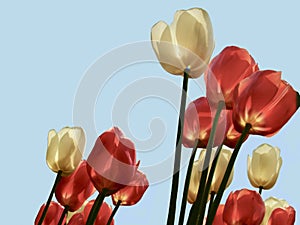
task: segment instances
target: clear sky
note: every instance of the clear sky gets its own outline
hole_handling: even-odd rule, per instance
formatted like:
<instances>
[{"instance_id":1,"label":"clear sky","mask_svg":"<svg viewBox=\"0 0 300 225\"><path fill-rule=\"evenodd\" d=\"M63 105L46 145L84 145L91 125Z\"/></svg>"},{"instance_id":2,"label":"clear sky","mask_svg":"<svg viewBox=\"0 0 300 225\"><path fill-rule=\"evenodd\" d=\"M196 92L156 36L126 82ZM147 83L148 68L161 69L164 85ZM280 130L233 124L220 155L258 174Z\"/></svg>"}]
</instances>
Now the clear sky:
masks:
<instances>
[{"instance_id":1,"label":"clear sky","mask_svg":"<svg viewBox=\"0 0 300 225\"><path fill-rule=\"evenodd\" d=\"M212 21L216 40L215 55L228 45L236 45L248 49L262 69L282 70L284 79L291 83L296 90L300 90L299 66L300 34L297 27L300 19L298 2L294 0L280 1L258 0L248 1L230 0L226 1L206 0L140 1L136 0L120 1L33 1L11 1L0 2L0 57L1 141L2 161L0 165L2 173L1 192L1 224L32 224L41 204L45 202L55 177L54 173L48 169L45 160L48 130L92 122L95 127L95 131L87 127L88 140L85 158L92 147L96 133L100 134L113 125L120 126L130 138L135 139L138 157L141 161L141 170L151 169L151 185L141 202L135 206L121 208L116 217L116 225L164 225L166 220L170 189L170 180L165 172L171 165L155 170L156 166L168 159L174 149L177 123L177 116L181 78L169 75L159 65L151 60L127 65L123 62L95 93L87 85L85 94L80 96L91 108L78 104L74 108L75 97L84 80L98 62L103 66L92 72L100 76L93 81L98 82L107 75L105 71L108 65L119 65L119 55L130 60L131 55L138 56L147 50L147 42L138 51L137 44L133 44L134 52L119 47L141 41L149 41L151 26L161 19L170 23L176 10L194 7L202 7L208 11ZM252 188L247 179L246 170L247 155L256 147L264 142L280 147L283 160L281 172L276 185L272 190L263 192L264 199L270 196L286 199L296 210L300 210L300 196L298 191L300 163L300 147L297 141L300 123L299 111L280 132L271 138L251 136L243 147L236 163L234 179L229 191L245 188ZM202 79L190 82L189 101L204 94ZM109 62L100 61L107 53L111 53ZM85 112L89 112L94 116L82 121ZM191 150L183 149L185 157Z\"/></svg>"}]
</instances>

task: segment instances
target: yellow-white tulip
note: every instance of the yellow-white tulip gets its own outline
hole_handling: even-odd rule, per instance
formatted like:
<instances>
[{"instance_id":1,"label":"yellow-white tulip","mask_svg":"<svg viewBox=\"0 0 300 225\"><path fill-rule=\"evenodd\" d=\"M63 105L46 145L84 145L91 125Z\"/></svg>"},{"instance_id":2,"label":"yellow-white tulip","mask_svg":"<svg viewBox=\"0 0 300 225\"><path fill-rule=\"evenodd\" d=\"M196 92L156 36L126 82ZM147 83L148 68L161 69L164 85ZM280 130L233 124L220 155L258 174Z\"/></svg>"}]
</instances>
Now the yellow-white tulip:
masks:
<instances>
[{"instance_id":1,"label":"yellow-white tulip","mask_svg":"<svg viewBox=\"0 0 300 225\"><path fill-rule=\"evenodd\" d=\"M50 130L48 134L48 145L46 157L46 161L49 168L54 172L62 171L62 176L67 176L71 174L77 167L81 161L85 146L85 134L83 129L79 127L75 127L71 128L70 127L66 127L62 129L57 133L55 130Z\"/></svg>"},{"instance_id":2,"label":"yellow-white tulip","mask_svg":"<svg viewBox=\"0 0 300 225\"><path fill-rule=\"evenodd\" d=\"M253 187L259 188L260 187L264 189L269 189L273 187L277 180L282 163L282 159L280 156L280 152L279 148L266 144L262 144L256 148L253 152L252 157L248 156L248 176L249 180Z\"/></svg>"},{"instance_id":3,"label":"yellow-white tulip","mask_svg":"<svg viewBox=\"0 0 300 225\"><path fill-rule=\"evenodd\" d=\"M277 208L285 208L289 207L289 206L288 202L282 199L278 199L274 197L270 197L264 201L265 205L265 215L263 220L261 224L262 225L267 225L268 223L269 217L270 217L273 210Z\"/></svg>"},{"instance_id":4,"label":"yellow-white tulip","mask_svg":"<svg viewBox=\"0 0 300 225\"><path fill-rule=\"evenodd\" d=\"M160 21L152 27L151 34L152 45L158 59L165 70L170 73L176 75L183 75L184 71L187 71L190 77L195 78L199 77L205 70L209 61L214 48L214 42L212 25L208 14L204 9L198 8L194 8L187 10L180 10L175 13L174 19L170 26L163 21Z\"/></svg>"},{"instance_id":5,"label":"yellow-white tulip","mask_svg":"<svg viewBox=\"0 0 300 225\"><path fill-rule=\"evenodd\" d=\"M198 191L198 188L201 177L202 172L200 171L202 170L205 157L205 154L206 150L202 150L200 153L199 158L198 160L194 162L191 176L190 181L188 193L188 202L190 203L194 203L196 199ZM232 153L230 150L226 149L222 149L219 156L215 170L210 189L210 192L214 192L217 193L223 178ZM233 169L227 183L226 188L231 184L233 177ZM208 173L210 172L211 163L209 166ZM214 156L216 152L214 149L213 151L213 155Z\"/></svg>"}]
</instances>

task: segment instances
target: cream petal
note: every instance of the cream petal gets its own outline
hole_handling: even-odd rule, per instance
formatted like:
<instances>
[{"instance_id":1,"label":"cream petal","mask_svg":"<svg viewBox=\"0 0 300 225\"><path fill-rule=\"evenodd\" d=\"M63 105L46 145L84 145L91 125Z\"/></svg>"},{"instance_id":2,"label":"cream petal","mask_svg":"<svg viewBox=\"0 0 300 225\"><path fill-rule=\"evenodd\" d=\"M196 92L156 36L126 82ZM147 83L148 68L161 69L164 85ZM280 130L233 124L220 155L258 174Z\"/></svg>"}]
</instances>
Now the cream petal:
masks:
<instances>
[{"instance_id":1,"label":"cream petal","mask_svg":"<svg viewBox=\"0 0 300 225\"><path fill-rule=\"evenodd\" d=\"M48 134L48 146L49 146L51 142L53 137L55 137L57 133L55 133L57 132L53 129L49 131Z\"/></svg>"},{"instance_id":2,"label":"cream petal","mask_svg":"<svg viewBox=\"0 0 300 225\"><path fill-rule=\"evenodd\" d=\"M69 127L65 127L63 128L58 132L58 136L60 140L61 140L61 139L65 134L69 132L71 128Z\"/></svg>"},{"instance_id":3,"label":"cream petal","mask_svg":"<svg viewBox=\"0 0 300 225\"><path fill-rule=\"evenodd\" d=\"M69 134L70 138L73 139L74 143L75 146L79 148L78 149L81 153L83 155L85 149L85 145L86 141L85 134L84 130L80 127L75 127L70 129Z\"/></svg>"},{"instance_id":4,"label":"cream petal","mask_svg":"<svg viewBox=\"0 0 300 225\"><path fill-rule=\"evenodd\" d=\"M193 203L195 202L197 196L198 188L201 176L201 173L199 171L199 162L198 160L194 162L193 165L190 181L189 185L188 194L188 202L192 204Z\"/></svg>"},{"instance_id":5,"label":"cream petal","mask_svg":"<svg viewBox=\"0 0 300 225\"><path fill-rule=\"evenodd\" d=\"M53 136L52 137L53 133L52 131L50 135L51 136L51 140L48 138L48 142L50 140L50 144L49 142L48 145L46 156L46 162L49 168L54 172L58 172L59 169L57 163L58 153L59 139L57 134L56 134Z\"/></svg>"},{"instance_id":6,"label":"cream petal","mask_svg":"<svg viewBox=\"0 0 300 225\"><path fill-rule=\"evenodd\" d=\"M254 178L252 170L252 159L248 154L247 163L247 172L248 178L250 182L253 187L258 188L259 186L259 184L257 184L255 179Z\"/></svg>"},{"instance_id":7,"label":"cream petal","mask_svg":"<svg viewBox=\"0 0 300 225\"><path fill-rule=\"evenodd\" d=\"M159 55L159 50L157 44L161 39L162 34L164 31L168 26L164 21L160 21L154 25L153 26L151 30L151 35L152 45L154 49L156 54Z\"/></svg>"}]
</instances>

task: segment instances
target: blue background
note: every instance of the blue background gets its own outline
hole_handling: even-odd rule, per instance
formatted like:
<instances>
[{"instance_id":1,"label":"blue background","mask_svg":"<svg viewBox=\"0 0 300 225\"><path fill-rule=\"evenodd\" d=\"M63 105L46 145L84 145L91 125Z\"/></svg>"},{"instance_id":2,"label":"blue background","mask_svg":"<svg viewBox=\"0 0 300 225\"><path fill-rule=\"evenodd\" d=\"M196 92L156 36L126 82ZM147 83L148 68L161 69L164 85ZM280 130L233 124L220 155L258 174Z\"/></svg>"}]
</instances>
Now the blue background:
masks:
<instances>
[{"instance_id":1,"label":"blue background","mask_svg":"<svg viewBox=\"0 0 300 225\"><path fill-rule=\"evenodd\" d=\"M32 224L41 204L46 200L55 176L47 167L45 160L48 130L53 128L58 130L67 125L73 125L72 114L74 97L80 81L88 67L100 56L121 45L138 41L149 40L151 26L161 19L170 23L176 10L194 7L204 7L209 13L213 24L216 43L214 56L228 45L237 45L248 49L262 69L282 70L284 79L291 83L296 90L300 90L299 65L300 35L298 31L299 11L299 2L290 0L284 1L242 1L234 0L222 1L208 0L190 1L186 0L162 1L155 0L149 1L130 0L126 1L50 1L12 1L0 2L0 56L1 142L2 161L0 165L2 175L1 188L1 224ZM271 138L251 137L243 147L236 164L234 180L228 191L244 188L252 188L246 176L247 155L260 144L265 142L279 147L282 153L283 163L277 184L272 190L263 192L264 199L270 196L286 199L296 210L300 210L300 196L298 191L300 166L299 161L300 155L298 137L300 116L297 112L280 132ZM152 117L160 117L167 128L167 136L163 147L158 147L150 158L138 151L138 155L141 160L141 165L158 161L173 151L177 122L177 113L174 108L157 99L137 105L129 119L129 125L133 134L142 139L149 136L148 123ZM151 185L141 202L134 206L121 208L115 219L115 224L132 225L142 225L165 224L168 206L170 187L170 180ZM132 67L133 73L128 70L121 71L113 78L106 91L114 93L119 84L125 85L141 76L156 74L180 85L182 78L169 75L160 68L159 64L153 64L150 71L148 66ZM113 125L109 112L104 110L111 101L108 97L101 101L97 101L95 121L99 134ZM195 98L204 93L191 84L190 97Z\"/></svg>"}]
</instances>

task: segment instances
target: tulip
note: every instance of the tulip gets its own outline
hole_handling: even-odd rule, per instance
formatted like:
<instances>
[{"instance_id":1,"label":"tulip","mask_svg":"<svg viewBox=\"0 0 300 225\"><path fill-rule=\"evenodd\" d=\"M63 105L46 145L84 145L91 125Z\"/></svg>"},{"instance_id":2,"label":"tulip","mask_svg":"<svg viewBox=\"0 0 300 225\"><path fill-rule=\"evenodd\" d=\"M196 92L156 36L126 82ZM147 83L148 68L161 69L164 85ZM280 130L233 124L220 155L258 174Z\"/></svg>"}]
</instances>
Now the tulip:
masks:
<instances>
[{"instance_id":1,"label":"tulip","mask_svg":"<svg viewBox=\"0 0 300 225\"><path fill-rule=\"evenodd\" d=\"M289 206L288 202L282 199L279 199L272 197L269 198L264 201L266 210L264 218L261 224L262 225L290 225L294 224L295 218L295 211L293 207Z\"/></svg>"},{"instance_id":2,"label":"tulip","mask_svg":"<svg viewBox=\"0 0 300 225\"><path fill-rule=\"evenodd\" d=\"M192 204L196 201L200 179L201 179L201 169L202 171L205 155L206 150L202 150L200 153L199 158L198 160L194 162L190 180L189 188L188 193L188 202ZM227 149L222 149L219 156L216 166L210 189L211 194L212 192L217 193L226 170L229 161L231 156L231 151ZM231 184L233 177L233 171L232 169L229 179L227 183L226 188ZM213 156L216 152L214 149L212 153ZM209 165L208 174L210 170L211 165Z\"/></svg>"},{"instance_id":3,"label":"tulip","mask_svg":"<svg viewBox=\"0 0 300 225\"><path fill-rule=\"evenodd\" d=\"M282 159L280 156L280 152L279 148L266 144L262 144L256 148L253 153L252 159L248 154L248 178L251 183L253 187L265 189L269 189L273 187L277 180L282 163Z\"/></svg>"},{"instance_id":4,"label":"tulip","mask_svg":"<svg viewBox=\"0 0 300 225\"><path fill-rule=\"evenodd\" d=\"M211 131L216 109L210 107L208 100L204 97L200 97L189 104L185 112L184 122L183 137L182 143L186 147L192 148L196 140L198 139L198 148L206 148L208 143L209 138ZM227 128L226 120L227 118L226 112L224 109L221 113L218 123L214 141L214 146L220 145L223 141L226 134Z\"/></svg>"},{"instance_id":5,"label":"tulip","mask_svg":"<svg viewBox=\"0 0 300 225\"><path fill-rule=\"evenodd\" d=\"M59 221L60 217L64 210L64 209L61 205L57 203L52 201L49 206L49 208L46 215L45 219L43 221L42 225L57 225ZM36 218L34 224L37 225L41 217L45 207L45 204L43 204L40 209ZM64 220L63 224L64 224L65 220Z\"/></svg>"},{"instance_id":6,"label":"tulip","mask_svg":"<svg viewBox=\"0 0 300 225\"><path fill-rule=\"evenodd\" d=\"M90 200L92 201L89 201L82 212L78 213L73 215L68 224L69 225L85 225L87 221L88 216L92 207L94 203L94 200ZM110 206L107 203L103 202L96 219L94 223L92 224L97 225L106 225L110 216L112 212L112 210ZM112 220L111 225L114 225L114 220Z\"/></svg>"},{"instance_id":7,"label":"tulip","mask_svg":"<svg viewBox=\"0 0 300 225\"><path fill-rule=\"evenodd\" d=\"M66 127L62 129L57 133L55 130L50 130L48 134L48 147L46 157L46 161L49 168L54 172L62 171L62 176L68 176L76 169L80 162L84 151L85 143L85 136L84 131L81 127L77 127L69 128L71 127Z\"/></svg>"},{"instance_id":8,"label":"tulip","mask_svg":"<svg viewBox=\"0 0 300 225\"><path fill-rule=\"evenodd\" d=\"M90 177L94 185L100 194L104 189L107 196L112 194L116 192L130 183L133 179L136 173L137 168L136 163L136 157L135 148L133 142L125 137L120 129L116 127L114 127L99 136L87 160L87 170Z\"/></svg>"},{"instance_id":9,"label":"tulip","mask_svg":"<svg viewBox=\"0 0 300 225\"><path fill-rule=\"evenodd\" d=\"M294 225L295 219L295 211L293 207L287 207L289 208L281 209L283 208L278 208L273 211L269 219L268 224L269 225L283 225L281 224L288 225Z\"/></svg>"},{"instance_id":10,"label":"tulip","mask_svg":"<svg viewBox=\"0 0 300 225\"><path fill-rule=\"evenodd\" d=\"M258 70L258 66L246 49L241 48L234 46L230 46L225 48L215 57L211 61L205 73L206 90L206 94L209 101L213 103L217 103L221 100L225 101L227 109L232 109L233 105L233 92L235 88L244 78L248 77L256 71Z\"/></svg>"},{"instance_id":11,"label":"tulip","mask_svg":"<svg viewBox=\"0 0 300 225\"><path fill-rule=\"evenodd\" d=\"M233 122L236 130L240 132L246 127L246 123L252 125L249 133L252 134L267 136L271 136L278 132L296 111L297 109L297 92L285 81L281 80L281 72L269 70L264 71L258 71L249 77L240 82L239 86L235 89L234 98L235 103L233 109Z\"/></svg>"},{"instance_id":12,"label":"tulip","mask_svg":"<svg viewBox=\"0 0 300 225\"><path fill-rule=\"evenodd\" d=\"M205 70L209 61L214 48L214 42L212 26L208 13L204 10L200 8L194 8L187 10L183 10L177 11L174 17L174 20L170 26L161 20L152 27L151 34L152 46L163 68L168 72L175 75L182 75L187 70L190 77L195 78L200 76Z\"/></svg>"},{"instance_id":13,"label":"tulip","mask_svg":"<svg viewBox=\"0 0 300 225\"><path fill-rule=\"evenodd\" d=\"M235 130L234 125L232 119L232 110L227 110L227 131L225 139L223 144L231 148L235 148L236 145L241 136L241 133ZM249 137L248 133L243 141L247 141L245 140Z\"/></svg>"},{"instance_id":14,"label":"tulip","mask_svg":"<svg viewBox=\"0 0 300 225\"><path fill-rule=\"evenodd\" d=\"M149 183L147 179L146 175L139 171L138 170L134 178L129 184L129 185L121 189L117 192L112 195L112 200L114 205L117 205L119 201L121 205L126 206L130 206L136 204L142 197L149 186Z\"/></svg>"},{"instance_id":15,"label":"tulip","mask_svg":"<svg viewBox=\"0 0 300 225\"><path fill-rule=\"evenodd\" d=\"M222 205L219 205L215 216L213 222L213 224L211 225L227 225L226 221L225 223L223 219L224 204L220 204Z\"/></svg>"},{"instance_id":16,"label":"tulip","mask_svg":"<svg viewBox=\"0 0 300 225\"><path fill-rule=\"evenodd\" d=\"M80 164L77 168L71 175L66 177L62 177L57 186L55 193L56 198L60 204L64 206L69 208L69 211L73 212L79 209L82 205L96 190L87 172L86 164L87 165L85 160L80 162Z\"/></svg>"},{"instance_id":17,"label":"tulip","mask_svg":"<svg viewBox=\"0 0 300 225\"><path fill-rule=\"evenodd\" d=\"M260 196L257 192L245 189L244 189L233 192L231 192L228 197L225 204L223 214L223 220L229 225L245 225L243 224L252 225L260 225L263 219L265 212L265 208L264 203Z\"/></svg>"}]
</instances>

